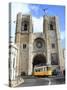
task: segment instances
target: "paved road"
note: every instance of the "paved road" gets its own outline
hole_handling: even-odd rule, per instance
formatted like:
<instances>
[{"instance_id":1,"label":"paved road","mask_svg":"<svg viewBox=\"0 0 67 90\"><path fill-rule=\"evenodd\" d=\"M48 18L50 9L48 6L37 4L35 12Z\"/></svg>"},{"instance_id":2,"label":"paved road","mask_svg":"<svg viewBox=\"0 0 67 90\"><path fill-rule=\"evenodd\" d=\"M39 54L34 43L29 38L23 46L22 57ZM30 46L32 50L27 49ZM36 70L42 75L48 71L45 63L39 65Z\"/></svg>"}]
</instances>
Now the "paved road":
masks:
<instances>
[{"instance_id":1,"label":"paved road","mask_svg":"<svg viewBox=\"0 0 67 90\"><path fill-rule=\"evenodd\" d=\"M65 82L64 77L51 77L47 78L49 77L43 78L30 77L28 80L28 78L24 78L24 83L18 86L19 87L34 86L47 85L52 85L65 84Z\"/></svg>"}]
</instances>

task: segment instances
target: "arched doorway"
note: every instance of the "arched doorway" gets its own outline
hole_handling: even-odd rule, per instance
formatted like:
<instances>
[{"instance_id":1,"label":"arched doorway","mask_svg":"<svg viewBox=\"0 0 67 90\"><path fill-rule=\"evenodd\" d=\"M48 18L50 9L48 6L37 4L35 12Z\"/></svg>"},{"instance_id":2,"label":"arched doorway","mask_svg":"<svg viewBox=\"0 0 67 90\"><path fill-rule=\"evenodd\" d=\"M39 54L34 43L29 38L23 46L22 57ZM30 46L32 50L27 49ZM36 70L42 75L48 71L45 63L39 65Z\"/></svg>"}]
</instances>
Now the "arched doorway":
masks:
<instances>
[{"instance_id":1,"label":"arched doorway","mask_svg":"<svg viewBox=\"0 0 67 90\"><path fill-rule=\"evenodd\" d=\"M36 55L33 59L33 69L34 67L34 66L41 65L46 65L46 57L44 55L40 54Z\"/></svg>"}]
</instances>

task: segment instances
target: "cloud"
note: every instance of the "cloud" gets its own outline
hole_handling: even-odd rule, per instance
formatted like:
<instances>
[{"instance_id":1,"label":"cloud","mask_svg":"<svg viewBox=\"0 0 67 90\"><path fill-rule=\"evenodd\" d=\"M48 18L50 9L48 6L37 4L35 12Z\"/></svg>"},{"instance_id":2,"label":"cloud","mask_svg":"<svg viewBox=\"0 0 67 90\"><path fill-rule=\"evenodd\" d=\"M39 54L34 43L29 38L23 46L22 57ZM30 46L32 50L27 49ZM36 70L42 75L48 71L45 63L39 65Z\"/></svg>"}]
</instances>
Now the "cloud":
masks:
<instances>
[{"instance_id":1,"label":"cloud","mask_svg":"<svg viewBox=\"0 0 67 90\"><path fill-rule=\"evenodd\" d=\"M36 32L42 32L43 28L43 17L38 18L34 17L32 17L33 27L33 31Z\"/></svg>"},{"instance_id":2,"label":"cloud","mask_svg":"<svg viewBox=\"0 0 67 90\"><path fill-rule=\"evenodd\" d=\"M22 4L24 5L21 5L22 10L22 14L26 14L30 13L30 9L29 9L27 4Z\"/></svg>"},{"instance_id":3,"label":"cloud","mask_svg":"<svg viewBox=\"0 0 67 90\"><path fill-rule=\"evenodd\" d=\"M16 21L16 17L18 12L21 12L23 14L27 14L31 13L32 15L33 31L36 32L42 32L43 30L43 19L44 11L42 10L43 6L42 8L41 5L25 4L21 3L15 3L17 2L13 3L12 2L11 12L12 10L11 15L12 19L11 20L11 24L12 22L11 26L12 30L11 28L11 32L13 39L15 37L16 23L13 22ZM64 44L65 40L65 32L63 31L59 32L61 33L60 37L61 37L62 44Z\"/></svg>"},{"instance_id":4,"label":"cloud","mask_svg":"<svg viewBox=\"0 0 67 90\"><path fill-rule=\"evenodd\" d=\"M16 27L16 23L13 23L16 21L16 17L19 12L23 13L21 14L26 14L30 13L30 11L28 7L28 4L16 3L17 2L11 4L11 36L13 37L12 41L15 37L15 33Z\"/></svg>"},{"instance_id":5,"label":"cloud","mask_svg":"<svg viewBox=\"0 0 67 90\"><path fill-rule=\"evenodd\" d=\"M28 8L30 9L31 14L35 17L39 18L43 16L44 14L44 12L41 6L42 5L31 4L33 5L29 4Z\"/></svg>"},{"instance_id":6,"label":"cloud","mask_svg":"<svg viewBox=\"0 0 67 90\"><path fill-rule=\"evenodd\" d=\"M12 20L16 20L16 17L17 13L21 12L22 14L26 14L30 13L30 9L28 8L28 4L16 3L12 3Z\"/></svg>"},{"instance_id":7,"label":"cloud","mask_svg":"<svg viewBox=\"0 0 67 90\"><path fill-rule=\"evenodd\" d=\"M37 12L39 11L37 10L41 9L36 5L29 5L31 10L33 10Z\"/></svg>"}]
</instances>

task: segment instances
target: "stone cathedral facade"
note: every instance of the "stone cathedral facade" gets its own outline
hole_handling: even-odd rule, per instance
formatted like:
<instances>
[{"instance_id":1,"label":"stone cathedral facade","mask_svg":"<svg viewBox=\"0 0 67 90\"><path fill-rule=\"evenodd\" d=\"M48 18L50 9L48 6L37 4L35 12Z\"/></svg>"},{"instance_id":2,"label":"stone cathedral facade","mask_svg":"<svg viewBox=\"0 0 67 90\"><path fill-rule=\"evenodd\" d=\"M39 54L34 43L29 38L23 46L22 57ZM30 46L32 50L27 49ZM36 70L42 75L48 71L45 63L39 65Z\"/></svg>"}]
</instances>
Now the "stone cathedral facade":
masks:
<instances>
[{"instance_id":1,"label":"stone cathedral facade","mask_svg":"<svg viewBox=\"0 0 67 90\"><path fill-rule=\"evenodd\" d=\"M32 75L33 69L35 65L51 65L53 70L54 69L57 67L60 67L60 69L64 68L64 61L62 53L62 51L60 43L60 33L59 29L60 30L59 26L58 17L56 16L43 16L43 32L35 33L33 31L33 27L32 16L30 15L22 15L22 13L19 13L17 14L16 27L15 42L19 49L17 57L17 67L16 65L18 74L19 75L24 72L27 75Z\"/></svg>"}]
</instances>

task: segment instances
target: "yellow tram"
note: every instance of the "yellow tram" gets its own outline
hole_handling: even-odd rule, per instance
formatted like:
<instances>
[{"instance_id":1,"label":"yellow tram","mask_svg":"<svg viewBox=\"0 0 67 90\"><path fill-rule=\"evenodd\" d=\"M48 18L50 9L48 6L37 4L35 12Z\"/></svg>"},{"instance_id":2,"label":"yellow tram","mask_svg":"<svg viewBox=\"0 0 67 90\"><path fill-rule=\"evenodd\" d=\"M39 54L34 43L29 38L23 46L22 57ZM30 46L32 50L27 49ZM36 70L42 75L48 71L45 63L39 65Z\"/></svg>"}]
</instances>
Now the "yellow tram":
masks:
<instances>
[{"instance_id":1,"label":"yellow tram","mask_svg":"<svg viewBox=\"0 0 67 90\"><path fill-rule=\"evenodd\" d=\"M35 66L32 74L34 76L51 76L52 75L52 71L51 66Z\"/></svg>"}]
</instances>

